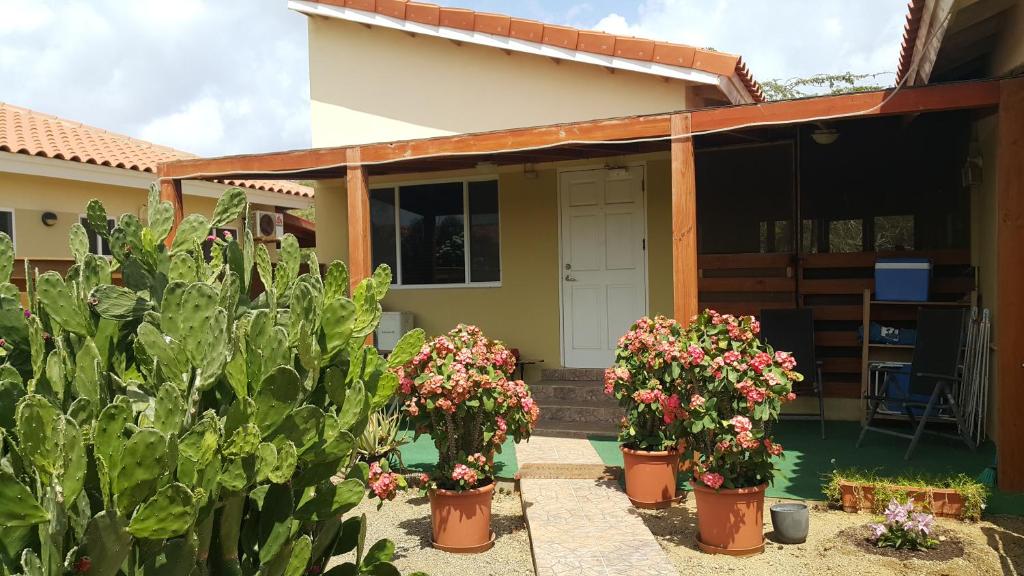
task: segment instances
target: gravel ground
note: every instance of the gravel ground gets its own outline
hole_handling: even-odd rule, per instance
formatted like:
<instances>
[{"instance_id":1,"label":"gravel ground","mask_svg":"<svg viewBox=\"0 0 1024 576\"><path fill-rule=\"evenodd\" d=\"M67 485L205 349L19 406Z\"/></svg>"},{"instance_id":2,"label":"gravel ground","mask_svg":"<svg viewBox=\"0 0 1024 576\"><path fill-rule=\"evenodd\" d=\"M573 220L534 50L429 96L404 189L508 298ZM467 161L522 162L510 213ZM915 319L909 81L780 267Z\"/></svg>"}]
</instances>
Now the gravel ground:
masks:
<instances>
[{"instance_id":1,"label":"gravel ground","mask_svg":"<svg viewBox=\"0 0 1024 576\"><path fill-rule=\"evenodd\" d=\"M756 575L812 574L872 576L951 575L968 574L995 575L1024 573L1024 517L995 517L974 524L942 519L936 521L943 529L963 542L964 556L940 562L889 558L862 550L841 531L874 522L874 517L867 514L853 514L816 508L811 511L809 538L803 545L780 545L771 541L771 523L767 508L772 502L766 502L765 518L766 548L764 555L747 558L738 558L700 553L695 542L696 520L695 507L691 496L686 503L667 510L638 512L670 557L681 575L703 574Z\"/></svg>"},{"instance_id":2,"label":"gravel ground","mask_svg":"<svg viewBox=\"0 0 1024 576\"><path fill-rule=\"evenodd\" d=\"M533 576L534 572L529 536L526 528L519 494L503 490L495 493L492 506L492 528L497 535L493 549L483 553L466 555L445 553L431 547L430 507L428 499L419 495L419 491L410 491L400 495L377 511L376 500L365 500L348 515L366 513L368 520L366 540L368 546L380 539L387 538L395 542L396 548L394 563L403 575L422 570L431 576L474 576L478 575L499 576ZM349 560L344 555L332 559L331 566Z\"/></svg>"}]
</instances>

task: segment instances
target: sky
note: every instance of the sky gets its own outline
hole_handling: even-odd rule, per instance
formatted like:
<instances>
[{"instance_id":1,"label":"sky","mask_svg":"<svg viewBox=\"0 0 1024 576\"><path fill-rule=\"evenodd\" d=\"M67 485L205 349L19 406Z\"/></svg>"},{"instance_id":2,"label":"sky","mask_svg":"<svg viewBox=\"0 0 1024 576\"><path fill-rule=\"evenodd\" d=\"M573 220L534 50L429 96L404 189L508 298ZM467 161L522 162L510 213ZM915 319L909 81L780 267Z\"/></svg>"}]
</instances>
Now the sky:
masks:
<instances>
[{"instance_id":1,"label":"sky","mask_svg":"<svg viewBox=\"0 0 1024 576\"><path fill-rule=\"evenodd\" d=\"M0 102L18 105L205 156L305 148L310 146L309 94L305 16L287 9L287 0L0 0ZM789 78L821 73L888 73L872 83L891 84L898 60L907 1L901 0L443 0L442 4L500 13L578 27L684 43L742 55L757 79Z\"/></svg>"}]
</instances>

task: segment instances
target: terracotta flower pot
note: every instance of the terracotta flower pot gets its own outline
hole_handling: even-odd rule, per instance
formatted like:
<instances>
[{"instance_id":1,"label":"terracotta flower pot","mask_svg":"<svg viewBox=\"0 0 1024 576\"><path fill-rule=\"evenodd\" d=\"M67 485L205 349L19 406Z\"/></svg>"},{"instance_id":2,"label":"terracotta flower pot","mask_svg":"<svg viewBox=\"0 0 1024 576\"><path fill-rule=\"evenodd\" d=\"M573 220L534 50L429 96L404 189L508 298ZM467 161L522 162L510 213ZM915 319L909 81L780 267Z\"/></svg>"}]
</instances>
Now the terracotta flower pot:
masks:
<instances>
[{"instance_id":1,"label":"terracotta flower pot","mask_svg":"<svg viewBox=\"0 0 1024 576\"><path fill-rule=\"evenodd\" d=\"M764 551L763 521L764 517L764 499L766 484L751 488L713 490L697 482L690 482L695 494L698 518L697 525L698 529L697 542L700 549L707 553L726 554L736 556L744 556L758 554Z\"/></svg>"},{"instance_id":2,"label":"terracotta flower pot","mask_svg":"<svg viewBox=\"0 0 1024 576\"><path fill-rule=\"evenodd\" d=\"M620 445L624 460L625 482L626 493L633 505L639 508L647 508L652 509L669 507L676 498L676 488L680 457L680 451L663 451L653 452L633 450Z\"/></svg>"},{"instance_id":3,"label":"terracotta flower pot","mask_svg":"<svg viewBox=\"0 0 1024 576\"><path fill-rule=\"evenodd\" d=\"M965 503L963 497L954 490L938 488L924 488L901 486L892 486L888 490L905 494L917 504L929 510L934 516L958 519L963 519L965 514ZM876 509L875 494L876 486L846 481L840 481L841 506L845 512L872 512ZM889 503L882 502L878 504L883 508Z\"/></svg>"},{"instance_id":4,"label":"terracotta flower pot","mask_svg":"<svg viewBox=\"0 0 1024 576\"><path fill-rule=\"evenodd\" d=\"M433 546L444 551L460 553L474 553L486 551L494 545L494 535L491 531L490 524L492 499L495 486L493 482L487 486L467 491L452 491L432 488L429 495L432 519Z\"/></svg>"}]
</instances>

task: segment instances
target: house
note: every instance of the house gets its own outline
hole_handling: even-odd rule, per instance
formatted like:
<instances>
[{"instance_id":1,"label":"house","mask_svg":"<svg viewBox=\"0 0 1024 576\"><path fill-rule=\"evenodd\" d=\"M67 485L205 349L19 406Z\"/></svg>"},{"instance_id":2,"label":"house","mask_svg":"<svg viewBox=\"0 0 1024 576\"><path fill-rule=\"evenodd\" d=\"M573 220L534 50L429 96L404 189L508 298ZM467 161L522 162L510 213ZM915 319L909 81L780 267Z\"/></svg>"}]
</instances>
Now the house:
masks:
<instances>
[{"instance_id":1,"label":"house","mask_svg":"<svg viewBox=\"0 0 1024 576\"><path fill-rule=\"evenodd\" d=\"M616 83L627 77L646 94L652 67L659 43L618 37L602 44L603 60L591 62L590 33L533 23L530 41L518 38L528 23L414 2L362 0L288 3L309 16L315 149L253 156L187 160L159 166L164 198L178 199L186 180L226 174L239 178L301 178L317 181L320 259L346 258L357 282L381 262L392 265L397 283L383 304L387 310L413 312L416 324L436 335L459 321L473 323L548 368L599 369L610 364L617 339L634 319L647 313L689 318L702 306L743 314L796 306L814 309L816 344L824 367L828 418L863 419L866 354L856 332L871 305L874 262L884 256L928 258L935 266L930 298L945 303L979 303L997 313L989 433L999 445L1000 487L1024 490L1024 446L1019 441L1024 414L1024 325L1024 264L1019 246L1024 240L1024 155L1024 93L1021 7L999 0L915 0L911 5L896 89L766 103L738 57L709 71L719 79L694 87L694 76L658 81L683 87L681 100L618 96L599 107L608 114L579 118L567 101L587 98L589 76L600 72ZM514 86L533 83L540 66L552 66L561 85L532 99ZM913 320L915 306L885 312L877 319L897 323ZM424 79L397 64L403 57L430 71ZM380 136L367 132L366 114L379 117ZM614 67L620 43L632 62ZM493 65L498 72L486 82L473 82ZM675 61L682 68L704 61L696 56ZM537 121L525 128L523 116L535 108Z\"/></svg>"},{"instance_id":2,"label":"house","mask_svg":"<svg viewBox=\"0 0 1024 576\"><path fill-rule=\"evenodd\" d=\"M103 202L111 219L128 212L145 217L148 190L156 181L157 163L194 157L187 153L113 133L101 129L0 102L0 229L13 238L17 260L29 260L42 271L53 268L62 269L73 262L68 243L68 232L72 224L83 220L86 203L96 197ZM226 180L220 183L191 181L185 188L184 213L199 212L210 216L219 197L227 186L243 186L254 209L275 212L308 207L313 203L313 189L287 181L248 181ZM90 245L95 253L109 254L109 248L101 238L93 234ZM290 217L289 221L304 236L311 236L298 218ZM24 266L15 265L15 277L24 276Z\"/></svg>"}]
</instances>

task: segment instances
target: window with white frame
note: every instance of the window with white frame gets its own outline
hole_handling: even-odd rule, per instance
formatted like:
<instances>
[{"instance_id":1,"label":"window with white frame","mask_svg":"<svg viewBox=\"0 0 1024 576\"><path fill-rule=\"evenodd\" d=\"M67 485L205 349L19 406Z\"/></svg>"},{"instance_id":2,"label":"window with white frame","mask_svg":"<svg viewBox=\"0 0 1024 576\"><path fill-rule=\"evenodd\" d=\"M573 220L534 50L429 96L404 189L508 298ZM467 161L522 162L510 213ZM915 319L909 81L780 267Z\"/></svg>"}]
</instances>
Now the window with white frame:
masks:
<instances>
[{"instance_id":1,"label":"window with white frame","mask_svg":"<svg viewBox=\"0 0 1024 576\"><path fill-rule=\"evenodd\" d=\"M501 279L498 181L488 180L433 183L374 188L370 194L371 238L374 266L385 263L393 267L395 284L407 286L462 285L481 285L498 283Z\"/></svg>"},{"instance_id":2,"label":"window with white frame","mask_svg":"<svg viewBox=\"0 0 1024 576\"><path fill-rule=\"evenodd\" d=\"M0 208L0 232L6 233L11 238L12 242L15 241L14 218L14 210L8 209Z\"/></svg>"},{"instance_id":3,"label":"window with white frame","mask_svg":"<svg viewBox=\"0 0 1024 576\"><path fill-rule=\"evenodd\" d=\"M89 241L89 252L93 254L105 256L112 256L112 252L108 241L97 233L93 228L85 215L80 215L80 222L86 230ZM114 229L117 221L113 218L108 218L107 223L107 229L108 233Z\"/></svg>"}]
</instances>

